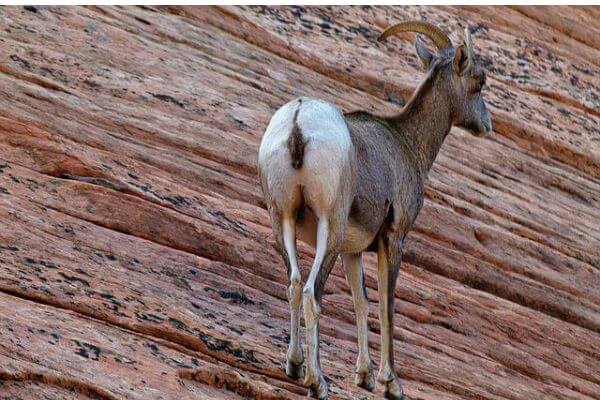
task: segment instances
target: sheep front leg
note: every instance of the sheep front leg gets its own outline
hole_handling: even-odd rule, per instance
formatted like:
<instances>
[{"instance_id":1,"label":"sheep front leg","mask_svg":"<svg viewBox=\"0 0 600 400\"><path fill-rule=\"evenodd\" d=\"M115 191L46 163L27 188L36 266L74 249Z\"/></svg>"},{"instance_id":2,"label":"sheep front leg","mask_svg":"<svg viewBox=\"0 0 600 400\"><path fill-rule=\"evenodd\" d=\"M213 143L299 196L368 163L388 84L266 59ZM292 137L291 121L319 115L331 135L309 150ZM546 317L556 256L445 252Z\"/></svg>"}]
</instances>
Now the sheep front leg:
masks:
<instances>
[{"instance_id":1,"label":"sheep front leg","mask_svg":"<svg viewBox=\"0 0 600 400\"><path fill-rule=\"evenodd\" d=\"M368 323L369 303L365 291L362 258L362 253L356 254L343 254L342 257L344 269L347 281L351 288L356 318L358 342L358 358L357 356L355 383L359 386L367 390L371 391L375 388L375 383L373 375L373 368L368 346Z\"/></svg>"},{"instance_id":2,"label":"sheep front leg","mask_svg":"<svg viewBox=\"0 0 600 400\"><path fill-rule=\"evenodd\" d=\"M401 261L402 239L391 240L386 243L382 238L380 238L378 248L378 270L379 314L381 330L381 362L378 376L378 380L385 385L385 398L395 400L400 400L404 399L402 387L394 369L393 334L394 296L394 292Z\"/></svg>"}]
</instances>

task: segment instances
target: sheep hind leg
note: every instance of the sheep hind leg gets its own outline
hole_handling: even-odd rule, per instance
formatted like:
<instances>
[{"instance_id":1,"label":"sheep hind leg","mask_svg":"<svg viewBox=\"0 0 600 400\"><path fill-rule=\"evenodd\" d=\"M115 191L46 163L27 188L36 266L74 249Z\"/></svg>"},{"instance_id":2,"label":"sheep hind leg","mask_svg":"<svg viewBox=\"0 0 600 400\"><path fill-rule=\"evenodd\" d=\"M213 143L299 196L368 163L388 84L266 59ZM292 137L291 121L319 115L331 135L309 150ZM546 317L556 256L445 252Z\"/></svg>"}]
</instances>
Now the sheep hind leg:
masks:
<instances>
[{"instance_id":1,"label":"sheep hind leg","mask_svg":"<svg viewBox=\"0 0 600 400\"><path fill-rule=\"evenodd\" d=\"M301 374L301 369L304 359L300 343L300 311L302 299L302 280L297 263L296 244L296 228L295 213L289 215L285 215L282 222L284 247L289 261L289 285L287 295L290 308L290 341L286 359L286 373L290 378L297 379Z\"/></svg>"},{"instance_id":2,"label":"sheep hind leg","mask_svg":"<svg viewBox=\"0 0 600 400\"><path fill-rule=\"evenodd\" d=\"M274 206L269 209L274 234L277 247L281 254L288 271L289 284L287 294L290 310L290 339L287 353L286 354L286 374L293 379L300 377L304 357L301 346L300 337L300 319L302 295L302 281L297 262L296 239L296 225L295 212L290 211L283 213Z\"/></svg>"},{"instance_id":3,"label":"sheep hind leg","mask_svg":"<svg viewBox=\"0 0 600 400\"><path fill-rule=\"evenodd\" d=\"M305 383L310 389L310 395L320 400L328 399L328 386L320 369L319 346L319 326L320 306L326 280L339 254L339 238L343 230L337 229L330 229L330 224L327 217L320 217L317 226L317 242L315 259L303 291L303 301L306 329L307 355Z\"/></svg>"}]
</instances>

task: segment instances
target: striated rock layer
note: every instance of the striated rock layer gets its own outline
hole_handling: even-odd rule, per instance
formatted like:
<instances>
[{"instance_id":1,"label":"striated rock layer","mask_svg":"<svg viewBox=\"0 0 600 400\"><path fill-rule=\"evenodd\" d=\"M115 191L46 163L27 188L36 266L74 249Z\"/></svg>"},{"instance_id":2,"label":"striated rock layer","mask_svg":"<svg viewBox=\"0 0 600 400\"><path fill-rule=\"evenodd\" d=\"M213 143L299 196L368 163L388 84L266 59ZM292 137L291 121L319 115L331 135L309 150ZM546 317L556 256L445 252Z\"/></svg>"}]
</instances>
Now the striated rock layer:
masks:
<instances>
[{"instance_id":1,"label":"striated rock layer","mask_svg":"<svg viewBox=\"0 0 600 400\"><path fill-rule=\"evenodd\" d=\"M298 399L307 393L301 384L284 376L285 350L289 336L285 269L276 251L256 175L255 160L259 141L273 110L298 95L314 96L336 102L345 110L397 111L423 77L410 40L398 38L381 45L374 40L386 24L408 18L424 18L453 33L455 43L465 26L471 26L477 51L488 72L487 100L494 117L495 134L481 140L453 128L430 174L423 209L408 240L396 298L396 365L409 399L600 399L600 44L598 7L444 8L300 7L106 8L0 7L0 399ZM380 386L373 394L353 386L353 372L357 349L351 297L339 265L327 283L321 322L322 369L331 381L332 399L373 399L381 396ZM369 254L366 264L370 315L370 344L377 362L379 353L375 259ZM313 252L300 244L302 271L306 275Z\"/></svg>"}]
</instances>

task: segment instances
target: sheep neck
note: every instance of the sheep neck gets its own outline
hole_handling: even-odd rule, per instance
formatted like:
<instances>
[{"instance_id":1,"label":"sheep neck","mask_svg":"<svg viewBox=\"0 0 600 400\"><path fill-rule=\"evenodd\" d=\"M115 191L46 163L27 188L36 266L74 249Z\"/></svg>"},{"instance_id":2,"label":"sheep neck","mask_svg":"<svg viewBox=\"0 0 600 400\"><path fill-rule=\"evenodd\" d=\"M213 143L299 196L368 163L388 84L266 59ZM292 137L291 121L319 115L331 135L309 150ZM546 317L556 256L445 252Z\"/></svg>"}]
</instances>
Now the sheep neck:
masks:
<instances>
[{"instance_id":1,"label":"sheep neck","mask_svg":"<svg viewBox=\"0 0 600 400\"><path fill-rule=\"evenodd\" d=\"M404 137L407 144L413 151L416 157L420 171L426 175L430 169L452 125L452 111L451 102L448 95L448 90L445 86L442 76L443 72L436 68L432 70L416 91L401 112L387 120L400 137Z\"/></svg>"}]
</instances>

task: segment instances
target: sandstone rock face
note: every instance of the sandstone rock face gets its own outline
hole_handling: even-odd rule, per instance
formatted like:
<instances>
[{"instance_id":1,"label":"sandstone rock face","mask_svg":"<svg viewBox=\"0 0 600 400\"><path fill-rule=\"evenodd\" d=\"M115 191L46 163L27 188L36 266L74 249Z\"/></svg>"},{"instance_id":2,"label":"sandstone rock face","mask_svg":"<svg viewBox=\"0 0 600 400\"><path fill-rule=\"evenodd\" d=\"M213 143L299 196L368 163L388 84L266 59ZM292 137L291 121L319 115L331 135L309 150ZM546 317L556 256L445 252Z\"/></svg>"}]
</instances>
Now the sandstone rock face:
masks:
<instances>
[{"instance_id":1,"label":"sandstone rock face","mask_svg":"<svg viewBox=\"0 0 600 400\"><path fill-rule=\"evenodd\" d=\"M301 384L284 376L285 354L289 334L285 267L276 251L255 171L257 147L272 112L297 95L325 98L347 110L396 111L423 77L411 41L397 39L378 45L376 35L389 23L408 18L426 18L456 35L471 25L476 49L488 72L487 102L494 115L494 135L481 140L453 128L430 174L423 209L409 238L396 295L395 339L397 368L409 399L600 399L600 32L598 7L575 7L447 8L297 7L104 8L0 7L0 399L299 399L307 393ZM322 365L334 399L373 399L381 397L353 386L353 370L357 351L352 302L340 266L336 266L327 284L321 320ZM377 363L379 352L375 263L371 254L366 259L372 353ZM300 244L302 270L305 276L314 252Z\"/></svg>"}]
</instances>

